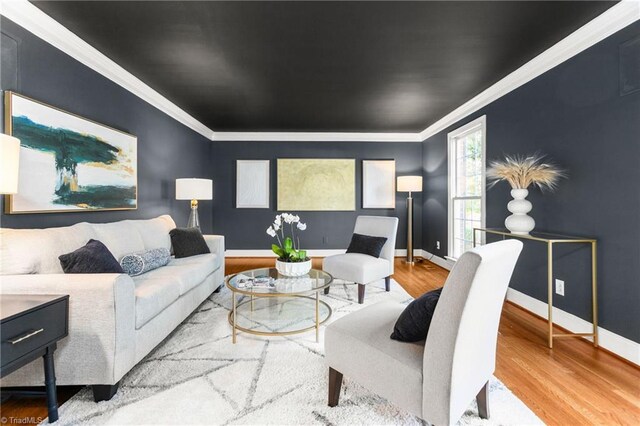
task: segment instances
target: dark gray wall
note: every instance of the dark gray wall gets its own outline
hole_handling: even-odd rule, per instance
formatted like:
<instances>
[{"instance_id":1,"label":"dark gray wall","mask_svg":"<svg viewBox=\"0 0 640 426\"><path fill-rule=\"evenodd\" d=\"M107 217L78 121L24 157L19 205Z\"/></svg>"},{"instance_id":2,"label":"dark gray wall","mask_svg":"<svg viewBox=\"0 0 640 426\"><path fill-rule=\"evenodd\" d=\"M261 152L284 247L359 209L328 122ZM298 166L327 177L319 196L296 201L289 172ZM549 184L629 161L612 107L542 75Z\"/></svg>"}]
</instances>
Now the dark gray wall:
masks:
<instances>
[{"instance_id":1,"label":"dark gray wall","mask_svg":"<svg viewBox=\"0 0 640 426\"><path fill-rule=\"evenodd\" d=\"M535 218L537 230L596 237L599 241L599 308L600 326L640 343L640 189L640 92L620 96L619 44L640 35L640 23L635 23L514 91L424 142L423 146L425 187L423 213L423 236L424 248L440 256L447 255L447 133L481 115L487 115L487 156L490 161L506 154L541 152L547 154L568 170L569 179L561 182L558 192L544 194L532 189L528 198L534 205L531 215ZM559 250L554 276L565 281L565 297L555 295L555 306L590 321L589 250L572 247ZM540 300L546 300L546 251L543 243L527 242L515 272L512 287ZM487 227L503 227L503 219L509 214L505 207L510 198L508 184L501 183L487 192ZM441 240L441 250L435 250L435 240Z\"/></svg>"},{"instance_id":2,"label":"dark gray wall","mask_svg":"<svg viewBox=\"0 0 640 426\"><path fill-rule=\"evenodd\" d=\"M301 244L308 249L328 249L345 248L349 243L357 214L395 216L400 219L396 248L406 248L406 193L396 193L396 209L362 209L362 159L396 159L396 175L421 175L422 146L418 143L397 143L357 142L353 143L333 142L215 142L213 150L214 198L214 230L225 233L227 249L269 249L272 239L264 232L273 220L276 213L277 188L276 181L276 158L356 158L356 212L298 212L302 219L308 226L301 239ZM271 172L270 187L271 209L235 209L235 186L236 159L267 159L271 160ZM414 194L414 248L421 248L421 194ZM323 237L327 237L327 243L323 242Z\"/></svg>"},{"instance_id":3,"label":"dark gray wall","mask_svg":"<svg viewBox=\"0 0 640 426\"><path fill-rule=\"evenodd\" d=\"M0 21L3 53L1 66L2 90L11 90L57 107L138 136L138 209L125 211L12 215L2 214L2 226L19 228L63 226L83 221L96 222L107 222L135 218L148 218L167 213L171 214L179 225L185 225L188 218L189 201L175 201L174 179L180 177L210 177L211 142L124 89L38 38L3 16ZM200 205L200 215L203 231L211 231L211 202L203 201Z\"/></svg>"}]
</instances>

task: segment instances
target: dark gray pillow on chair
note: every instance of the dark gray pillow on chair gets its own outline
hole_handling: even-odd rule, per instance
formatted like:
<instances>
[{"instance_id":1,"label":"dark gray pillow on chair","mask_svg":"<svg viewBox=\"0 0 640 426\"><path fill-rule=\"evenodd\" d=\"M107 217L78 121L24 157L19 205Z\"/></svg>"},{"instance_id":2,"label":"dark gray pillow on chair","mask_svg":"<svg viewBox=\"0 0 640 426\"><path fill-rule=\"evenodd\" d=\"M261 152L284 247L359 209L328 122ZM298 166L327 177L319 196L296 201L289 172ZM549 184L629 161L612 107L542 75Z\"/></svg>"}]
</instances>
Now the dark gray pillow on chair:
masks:
<instances>
[{"instance_id":1,"label":"dark gray pillow on chair","mask_svg":"<svg viewBox=\"0 0 640 426\"><path fill-rule=\"evenodd\" d=\"M195 228L176 228L170 231L170 236L175 257L180 258L209 253L211 252L200 230L194 227Z\"/></svg>"},{"instance_id":2,"label":"dark gray pillow on chair","mask_svg":"<svg viewBox=\"0 0 640 426\"><path fill-rule=\"evenodd\" d=\"M432 318L442 290L442 288L438 288L424 294L410 303L401 314L396 322L393 332L390 337L391 339L406 342L418 342L426 339Z\"/></svg>"},{"instance_id":3,"label":"dark gray pillow on chair","mask_svg":"<svg viewBox=\"0 0 640 426\"><path fill-rule=\"evenodd\" d=\"M116 259L106 246L101 241L90 239L86 245L70 253L60 255L59 258L64 273L123 273L123 269Z\"/></svg>"},{"instance_id":4,"label":"dark gray pillow on chair","mask_svg":"<svg viewBox=\"0 0 640 426\"><path fill-rule=\"evenodd\" d=\"M346 252L349 253L359 253L368 255L379 258L382 249L387 240L387 237L378 237L354 233L349 246Z\"/></svg>"}]
</instances>

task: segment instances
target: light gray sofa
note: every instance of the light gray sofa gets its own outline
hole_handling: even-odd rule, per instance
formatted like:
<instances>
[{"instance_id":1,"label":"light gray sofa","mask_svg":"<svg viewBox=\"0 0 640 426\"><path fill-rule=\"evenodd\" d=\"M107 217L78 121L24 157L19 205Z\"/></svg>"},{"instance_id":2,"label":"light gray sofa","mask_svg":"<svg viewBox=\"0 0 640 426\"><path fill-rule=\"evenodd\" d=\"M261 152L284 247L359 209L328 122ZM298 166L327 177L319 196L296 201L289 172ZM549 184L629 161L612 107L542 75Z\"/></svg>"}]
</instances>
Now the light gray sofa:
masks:
<instances>
[{"instance_id":1,"label":"light gray sofa","mask_svg":"<svg viewBox=\"0 0 640 426\"><path fill-rule=\"evenodd\" d=\"M185 319L213 292L224 283L224 236L204 235L211 253L179 259L172 258L168 265L135 277L124 274L64 274L58 259L59 255L70 252L86 244L91 238L102 241L118 260L127 254L160 247L171 248L169 231L177 226L170 216L165 215L151 220L131 220L102 224L81 223L67 227L40 229L0 229L0 293L5 294L70 294L69 335L59 343L55 356L57 385L92 385L96 401L112 398L120 379ZM39 359L2 379L1 386L41 386L44 382L42 366Z\"/></svg>"}]
</instances>

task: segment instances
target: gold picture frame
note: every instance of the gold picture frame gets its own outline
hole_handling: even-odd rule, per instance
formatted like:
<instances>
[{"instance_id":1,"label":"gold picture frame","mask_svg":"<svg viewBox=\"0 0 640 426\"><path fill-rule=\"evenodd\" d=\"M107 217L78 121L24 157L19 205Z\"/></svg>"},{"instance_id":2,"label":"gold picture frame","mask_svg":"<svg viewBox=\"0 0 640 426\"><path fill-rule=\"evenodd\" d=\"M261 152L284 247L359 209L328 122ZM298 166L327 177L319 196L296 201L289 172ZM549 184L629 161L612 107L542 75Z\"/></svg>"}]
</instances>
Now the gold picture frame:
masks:
<instances>
[{"instance_id":1,"label":"gold picture frame","mask_svg":"<svg viewBox=\"0 0 640 426\"><path fill-rule=\"evenodd\" d=\"M133 135L11 91L5 91L5 132L21 140L18 194L5 196L5 214L21 214L129 210L137 210L138 201L137 158L137 137Z\"/></svg>"},{"instance_id":2,"label":"gold picture frame","mask_svg":"<svg viewBox=\"0 0 640 426\"><path fill-rule=\"evenodd\" d=\"M277 159L277 210L286 211L356 211L356 164L355 159L308 159L302 158L288 159Z\"/></svg>"}]
</instances>

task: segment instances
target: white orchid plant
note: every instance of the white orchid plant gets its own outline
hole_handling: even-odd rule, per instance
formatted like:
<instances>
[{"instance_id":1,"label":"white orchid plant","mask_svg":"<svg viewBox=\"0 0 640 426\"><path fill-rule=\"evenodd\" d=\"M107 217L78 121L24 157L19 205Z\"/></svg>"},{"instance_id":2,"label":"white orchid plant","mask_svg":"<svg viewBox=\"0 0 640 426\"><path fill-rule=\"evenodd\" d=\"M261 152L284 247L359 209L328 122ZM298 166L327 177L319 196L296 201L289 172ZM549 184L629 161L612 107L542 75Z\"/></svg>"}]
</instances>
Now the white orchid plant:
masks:
<instances>
[{"instance_id":1,"label":"white orchid plant","mask_svg":"<svg viewBox=\"0 0 640 426\"><path fill-rule=\"evenodd\" d=\"M272 225L267 228L266 233L273 238L277 238L279 244L272 244L272 250L278 257L279 261L290 262L303 262L309 260L306 250L300 250L299 236L296 235L296 230L301 231L306 230L307 224L300 222L300 216L287 213L277 214ZM288 236L285 228L290 228L290 236Z\"/></svg>"}]
</instances>

